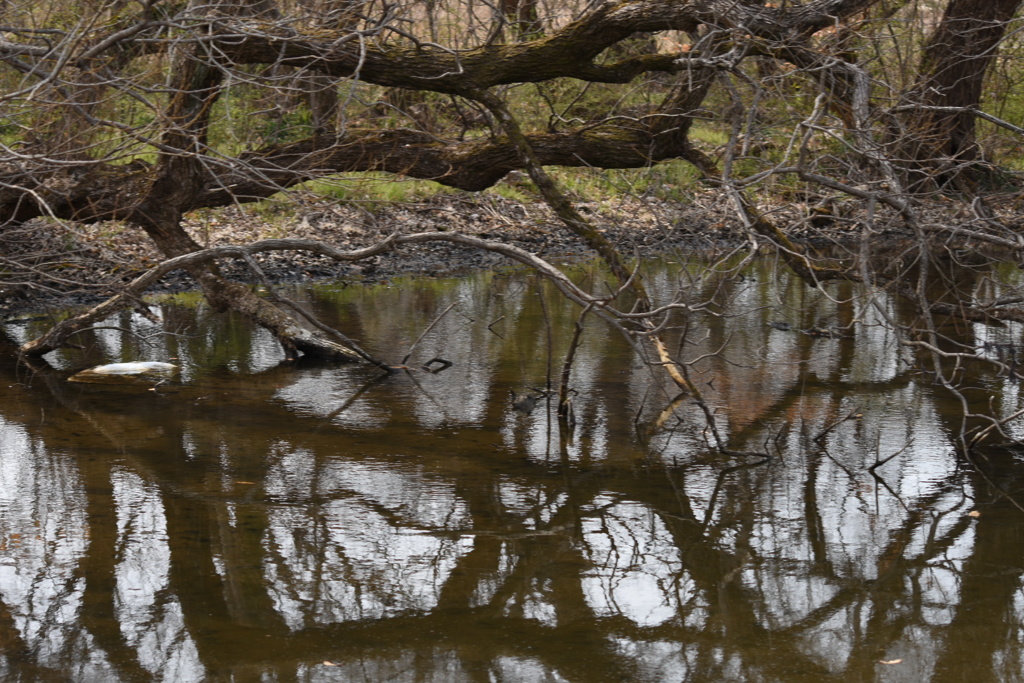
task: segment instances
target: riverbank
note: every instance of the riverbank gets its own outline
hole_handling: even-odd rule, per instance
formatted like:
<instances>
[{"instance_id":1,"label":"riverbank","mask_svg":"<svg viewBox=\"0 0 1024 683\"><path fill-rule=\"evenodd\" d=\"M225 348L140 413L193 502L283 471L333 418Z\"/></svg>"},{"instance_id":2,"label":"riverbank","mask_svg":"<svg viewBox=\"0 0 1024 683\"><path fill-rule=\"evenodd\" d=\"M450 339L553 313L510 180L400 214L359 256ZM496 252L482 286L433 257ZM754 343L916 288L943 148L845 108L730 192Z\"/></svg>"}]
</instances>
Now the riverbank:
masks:
<instances>
[{"instance_id":1,"label":"riverbank","mask_svg":"<svg viewBox=\"0 0 1024 683\"><path fill-rule=\"evenodd\" d=\"M375 244L394 233L453 231L514 244L550 260L583 259L594 254L540 203L522 203L496 195L441 195L412 203L364 205L307 198L272 209L256 206L234 207L190 215L185 226L199 244L208 247L284 237L320 240L347 251ZM35 221L0 234L0 250L7 273L0 287L0 320L94 303L108 297L161 259L143 231L119 224L76 225L51 221ZM729 202L719 193L709 189L686 202L624 197L606 201L577 203L577 207L627 255L724 250L750 243ZM271 252L255 257L267 280L278 283L328 279L373 282L404 274L442 276L477 268L497 267L509 263L498 255L446 244L408 248L356 262L342 262L301 252ZM795 202L774 208L769 216L794 239L814 244L849 243L861 233L862 220L841 205L832 203L827 214L810 202ZM178 271L163 278L151 293L192 290L196 285L186 273ZM229 277L249 281L258 279L243 263L223 261L222 268ZM882 221L875 226L875 235L898 235L899 229L886 230Z\"/></svg>"}]
</instances>

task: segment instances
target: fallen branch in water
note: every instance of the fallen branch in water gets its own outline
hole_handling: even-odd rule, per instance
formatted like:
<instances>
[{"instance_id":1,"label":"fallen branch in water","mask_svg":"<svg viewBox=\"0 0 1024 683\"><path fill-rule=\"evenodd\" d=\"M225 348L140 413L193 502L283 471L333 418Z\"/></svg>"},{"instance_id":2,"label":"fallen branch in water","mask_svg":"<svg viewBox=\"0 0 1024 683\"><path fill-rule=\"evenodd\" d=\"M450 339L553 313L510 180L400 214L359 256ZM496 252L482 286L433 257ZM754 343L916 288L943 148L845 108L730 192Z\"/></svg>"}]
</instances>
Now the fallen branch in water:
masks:
<instances>
[{"instance_id":1,"label":"fallen branch in water","mask_svg":"<svg viewBox=\"0 0 1024 683\"><path fill-rule=\"evenodd\" d=\"M61 321L43 335L22 345L19 351L21 355L38 357L64 346L70 336L122 310L137 306L140 296L163 277L174 271L225 258L238 258L253 264L251 258L254 254L276 251L303 251L325 256L339 261L354 262L394 250L400 247L435 242L446 242L500 254L528 267L552 282L564 296L582 307L590 307L600 316L619 330L636 350L640 350L621 320L638 318L637 314L623 313L611 308L609 299L595 297L580 288L559 269L539 256L515 246L458 233L428 232L405 235L392 235L374 245L356 250L344 251L324 242L302 239L270 239L243 245L225 245L193 252L163 261L135 279L116 295L82 313ZM652 316L664 314L667 309L661 308L648 314ZM353 349L352 359L366 356Z\"/></svg>"}]
</instances>

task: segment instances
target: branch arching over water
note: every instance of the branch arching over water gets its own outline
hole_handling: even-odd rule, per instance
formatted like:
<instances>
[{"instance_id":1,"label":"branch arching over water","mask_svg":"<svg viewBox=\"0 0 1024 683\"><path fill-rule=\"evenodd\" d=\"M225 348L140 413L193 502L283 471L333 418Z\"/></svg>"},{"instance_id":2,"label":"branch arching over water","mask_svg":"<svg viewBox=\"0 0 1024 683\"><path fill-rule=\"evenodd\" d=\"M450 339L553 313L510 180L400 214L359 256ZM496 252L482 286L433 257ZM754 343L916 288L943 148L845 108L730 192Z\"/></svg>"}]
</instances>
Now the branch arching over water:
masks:
<instances>
[{"instance_id":1,"label":"branch arching over water","mask_svg":"<svg viewBox=\"0 0 1024 683\"><path fill-rule=\"evenodd\" d=\"M405 246L435 242L446 242L501 254L534 270L552 282L564 296L582 306L594 306L598 314L624 332L613 311L608 310L605 301L593 297L578 287L558 268L538 256L516 246L459 233L443 232L427 232L403 235L394 234L375 244L364 248L346 251L324 242L304 239L269 239L242 245L223 245L189 253L166 260L137 277L118 294L80 314L61 321L40 337L20 346L20 354L38 357L63 346L70 335L135 304L142 293L170 272L223 258L246 258L258 253L274 251L303 251L329 257L339 261L358 261Z\"/></svg>"}]
</instances>

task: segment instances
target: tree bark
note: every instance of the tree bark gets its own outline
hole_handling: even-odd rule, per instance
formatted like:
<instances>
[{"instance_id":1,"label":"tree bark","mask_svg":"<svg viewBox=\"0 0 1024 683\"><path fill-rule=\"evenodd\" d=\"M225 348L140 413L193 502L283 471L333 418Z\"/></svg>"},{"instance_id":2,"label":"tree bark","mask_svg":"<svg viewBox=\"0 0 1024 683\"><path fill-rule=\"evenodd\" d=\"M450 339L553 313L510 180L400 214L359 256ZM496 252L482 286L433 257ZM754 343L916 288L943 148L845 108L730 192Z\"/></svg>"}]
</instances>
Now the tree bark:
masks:
<instances>
[{"instance_id":1,"label":"tree bark","mask_svg":"<svg viewBox=\"0 0 1024 683\"><path fill-rule=\"evenodd\" d=\"M925 189L936 181L939 185L951 183L971 185L981 176L975 162L982 158L975 137L975 117L972 111L980 106L985 75L997 54L997 48L1005 35L1008 24L1020 6L1022 0L950 0L939 26L926 43L920 63L920 77L908 96L912 109L901 132L904 137L900 146L914 163L912 175L916 189Z\"/></svg>"}]
</instances>

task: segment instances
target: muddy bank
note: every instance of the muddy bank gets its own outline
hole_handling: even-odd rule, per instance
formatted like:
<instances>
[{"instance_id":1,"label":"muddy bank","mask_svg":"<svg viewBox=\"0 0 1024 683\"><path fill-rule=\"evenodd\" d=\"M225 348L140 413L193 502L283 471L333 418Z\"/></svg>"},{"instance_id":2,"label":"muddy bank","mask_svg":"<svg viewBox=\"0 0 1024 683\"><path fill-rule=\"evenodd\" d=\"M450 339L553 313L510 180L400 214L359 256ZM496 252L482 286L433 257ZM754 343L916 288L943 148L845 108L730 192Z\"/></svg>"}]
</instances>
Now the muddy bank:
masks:
<instances>
[{"instance_id":1,"label":"muddy bank","mask_svg":"<svg viewBox=\"0 0 1024 683\"><path fill-rule=\"evenodd\" d=\"M186 227L200 245L208 246L245 243L268 238L290 237L320 240L346 250L369 246L394 233L453 231L511 243L550 259L582 259L592 256L590 250L564 228L544 205L520 203L498 196L438 195L422 202L370 206L305 199L274 212L266 208L238 207L190 215ZM119 224L74 225L48 221L35 221L0 234L0 248L7 273L0 285L0 319L91 303L111 295L161 258L142 231ZM729 203L711 189L686 203L631 197L576 205L628 255L729 249L749 242ZM352 263L339 263L328 258L293 252L276 252L258 255L256 260L266 277L275 284L320 279L374 282L401 274L440 276L476 268L498 267L509 263L501 256L445 244L410 248ZM858 218L835 215L823 225L808 204L798 202L774 209L771 216L795 238L815 242L847 242L860 233ZM163 279L150 293L181 291L195 287L188 275L179 271ZM241 262L222 261L223 271L232 278L253 282L258 278Z\"/></svg>"}]
</instances>

